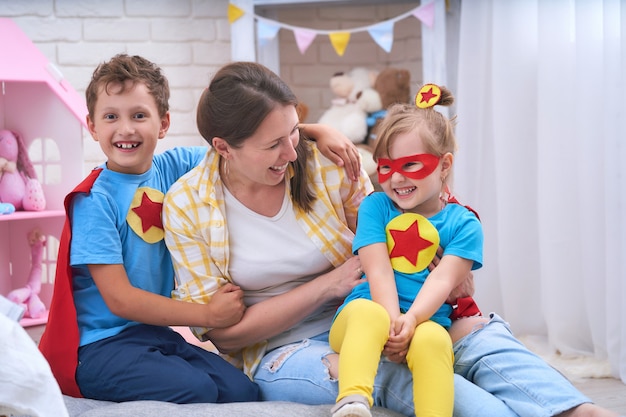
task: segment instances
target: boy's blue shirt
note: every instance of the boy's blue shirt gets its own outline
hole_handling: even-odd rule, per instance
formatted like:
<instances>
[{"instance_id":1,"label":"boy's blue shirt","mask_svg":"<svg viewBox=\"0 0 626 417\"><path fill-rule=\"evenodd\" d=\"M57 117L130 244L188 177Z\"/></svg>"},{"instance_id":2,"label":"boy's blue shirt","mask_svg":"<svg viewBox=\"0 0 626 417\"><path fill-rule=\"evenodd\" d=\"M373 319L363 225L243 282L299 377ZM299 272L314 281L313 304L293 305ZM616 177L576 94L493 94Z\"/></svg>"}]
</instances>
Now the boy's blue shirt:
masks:
<instances>
[{"instance_id":1,"label":"boy's blue shirt","mask_svg":"<svg viewBox=\"0 0 626 417\"><path fill-rule=\"evenodd\" d=\"M93 185L89 194L77 194L71 207L72 237L70 252L70 263L72 267L74 299L80 333L80 346L117 334L126 328L138 323L115 316L107 307L94 282L86 265L91 264L123 264L131 284L147 291L169 297L174 286L174 272L170 257L163 239L161 212L164 194L176 180L198 164L206 155L207 147L175 148L154 156L152 166L146 173L138 175L124 174L108 170L105 165Z\"/></svg>"}]
</instances>

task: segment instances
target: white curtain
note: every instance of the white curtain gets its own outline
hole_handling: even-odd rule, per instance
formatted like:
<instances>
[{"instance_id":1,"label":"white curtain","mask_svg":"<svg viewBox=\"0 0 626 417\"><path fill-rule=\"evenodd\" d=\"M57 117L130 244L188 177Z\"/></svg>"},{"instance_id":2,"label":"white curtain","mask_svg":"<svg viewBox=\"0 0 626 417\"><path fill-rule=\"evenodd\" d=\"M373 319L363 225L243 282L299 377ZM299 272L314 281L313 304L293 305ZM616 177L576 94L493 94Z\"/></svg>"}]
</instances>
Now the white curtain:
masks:
<instances>
[{"instance_id":1,"label":"white curtain","mask_svg":"<svg viewBox=\"0 0 626 417\"><path fill-rule=\"evenodd\" d=\"M608 361L613 375L626 383L626 2L619 0L461 0L461 7L456 112L458 116L457 134L459 142L454 188L458 197L480 213L485 232L485 267L476 274L477 299L484 312L496 311L510 322L516 335L544 335L553 349L565 355L592 357Z\"/></svg>"}]
</instances>

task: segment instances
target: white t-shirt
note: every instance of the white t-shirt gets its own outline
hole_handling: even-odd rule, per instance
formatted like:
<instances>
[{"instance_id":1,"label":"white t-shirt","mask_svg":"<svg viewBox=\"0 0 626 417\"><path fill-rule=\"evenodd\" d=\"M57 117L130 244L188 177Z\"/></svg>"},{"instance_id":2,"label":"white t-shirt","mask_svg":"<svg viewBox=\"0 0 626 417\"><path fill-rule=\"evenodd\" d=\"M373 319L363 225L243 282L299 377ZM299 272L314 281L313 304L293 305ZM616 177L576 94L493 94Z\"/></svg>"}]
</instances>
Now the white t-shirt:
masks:
<instances>
[{"instance_id":1,"label":"white t-shirt","mask_svg":"<svg viewBox=\"0 0 626 417\"><path fill-rule=\"evenodd\" d=\"M297 223L292 203L286 192L280 212L272 217L263 216L247 208L225 188L226 215L228 220L230 263L229 270L233 282L245 291L244 302L249 306L285 292L326 272L332 268L331 264L307 236ZM328 330L337 305L333 305L323 308L295 327L271 339L269 349L316 335Z\"/></svg>"}]
</instances>

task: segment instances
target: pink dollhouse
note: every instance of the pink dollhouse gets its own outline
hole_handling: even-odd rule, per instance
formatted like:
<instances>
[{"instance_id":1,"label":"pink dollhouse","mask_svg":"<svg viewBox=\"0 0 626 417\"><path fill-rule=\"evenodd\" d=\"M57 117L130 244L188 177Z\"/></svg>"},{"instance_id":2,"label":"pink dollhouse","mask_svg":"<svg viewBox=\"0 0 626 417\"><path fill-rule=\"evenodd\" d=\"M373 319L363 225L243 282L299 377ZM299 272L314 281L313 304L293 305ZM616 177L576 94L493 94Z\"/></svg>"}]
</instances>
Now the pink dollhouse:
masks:
<instances>
[{"instance_id":1,"label":"pink dollhouse","mask_svg":"<svg viewBox=\"0 0 626 417\"><path fill-rule=\"evenodd\" d=\"M65 217L63 206L63 198L82 178L82 143L87 111L85 101L63 77L60 71L53 66L16 24L10 19L0 18L0 112L0 130L6 129L18 133L24 142L45 196L46 209L42 211L17 211L11 214L0 214L0 294L6 296L13 290L26 286L34 262L31 258L31 245L28 240L29 235L36 230L45 242L41 259L41 289L39 295L47 309L52 293L59 239ZM44 323L47 319L47 312L31 318L27 311L21 324L25 326Z\"/></svg>"}]
</instances>

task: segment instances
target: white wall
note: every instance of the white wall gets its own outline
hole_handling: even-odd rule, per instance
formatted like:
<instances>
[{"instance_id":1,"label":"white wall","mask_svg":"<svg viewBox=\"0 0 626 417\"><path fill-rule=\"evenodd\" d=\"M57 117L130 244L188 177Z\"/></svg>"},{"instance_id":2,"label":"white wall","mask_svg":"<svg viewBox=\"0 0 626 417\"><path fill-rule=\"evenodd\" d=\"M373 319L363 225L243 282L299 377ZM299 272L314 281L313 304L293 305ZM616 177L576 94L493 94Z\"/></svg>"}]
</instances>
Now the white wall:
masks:
<instances>
[{"instance_id":1,"label":"white wall","mask_svg":"<svg viewBox=\"0 0 626 417\"><path fill-rule=\"evenodd\" d=\"M93 71L98 64L109 59L117 53L139 54L159 64L169 80L171 89L170 101L172 124L168 136L159 143L159 150L179 145L197 145L205 143L197 133L195 125L195 106L199 95L208 82L212 73L220 66L230 60L230 27L226 15L229 0L0 0L0 16L13 19L51 61L56 64L73 87L83 94ZM89 137L84 140L85 173L105 159L96 142Z\"/></svg>"},{"instance_id":2,"label":"white wall","mask_svg":"<svg viewBox=\"0 0 626 417\"><path fill-rule=\"evenodd\" d=\"M199 95L216 69L230 60L230 26L226 15L229 0L0 0L0 16L12 18L40 49L61 71L73 87L83 95L95 66L120 52L142 55L160 65L170 81L172 125L167 137L159 143L159 151L175 146L204 144L195 128L195 108ZM359 66L375 69L396 66L411 70L414 90L421 81L421 58L420 23L416 18L410 17L396 23L393 49L388 55L364 32L354 34L344 56L338 57L326 36L318 36L304 55L299 53L291 31L280 30L281 75L292 87L301 100L308 104L311 110L308 121L316 121L330 103L332 96L328 84L332 74ZM304 7L256 8L258 13L292 25L325 30L366 26L382 20L393 18L417 6L419 2L381 0L379 5ZM84 139L85 173L105 159L99 147L89 136Z\"/></svg>"}]
</instances>

